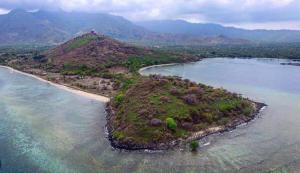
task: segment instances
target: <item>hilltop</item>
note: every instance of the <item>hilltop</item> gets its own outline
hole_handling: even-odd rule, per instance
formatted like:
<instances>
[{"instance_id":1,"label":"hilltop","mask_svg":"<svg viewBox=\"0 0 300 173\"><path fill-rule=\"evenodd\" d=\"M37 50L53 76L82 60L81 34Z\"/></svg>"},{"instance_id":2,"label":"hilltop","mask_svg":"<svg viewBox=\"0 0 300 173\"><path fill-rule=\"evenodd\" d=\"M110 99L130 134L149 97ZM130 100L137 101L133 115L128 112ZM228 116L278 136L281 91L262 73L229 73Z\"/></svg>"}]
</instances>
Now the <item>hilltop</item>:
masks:
<instances>
[{"instance_id":1,"label":"hilltop","mask_svg":"<svg viewBox=\"0 0 300 173\"><path fill-rule=\"evenodd\" d=\"M93 31L77 37L69 41L46 52L41 55L41 59L47 61L47 65L60 70L68 70L69 67L78 68L83 66L87 68L92 69L99 72L107 71L110 67L119 67L121 66L128 69L128 71L134 72L138 69L145 66L174 62L180 63L184 62L195 61L199 59L199 57L186 54L174 53L162 51L158 51L154 50L144 47L139 47L122 42L103 35L99 35Z\"/></svg>"},{"instance_id":2,"label":"hilltop","mask_svg":"<svg viewBox=\"0 0 300 173\"><path fill-rule=\"evenodd\" d=\"M139 56L151 53L150 51L144 48L140 48L129 45L118 41L103 35L98 35L94 32L91 32L75 38L47 52L45 55L52 64L56 66L61 66L65 64L74 65L86 65L90 67L99 67L104 64L113 63L121 63L126 60L131 56Z\"/></svg>"}]
</instances>

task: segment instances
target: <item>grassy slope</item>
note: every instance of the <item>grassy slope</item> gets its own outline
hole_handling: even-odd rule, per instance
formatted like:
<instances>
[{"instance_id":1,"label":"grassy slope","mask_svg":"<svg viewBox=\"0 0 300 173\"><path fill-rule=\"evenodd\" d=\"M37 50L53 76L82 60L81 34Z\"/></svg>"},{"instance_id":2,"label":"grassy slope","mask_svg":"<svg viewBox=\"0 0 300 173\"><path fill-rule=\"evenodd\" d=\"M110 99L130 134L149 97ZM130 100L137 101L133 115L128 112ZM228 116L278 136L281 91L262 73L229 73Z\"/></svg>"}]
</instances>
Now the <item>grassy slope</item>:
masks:
<instances>
[{"instance_id":1,"label":"grassy slope","mask_svg":"<svg viewBox=\"0 0 300 173\"><path fill-rule=\"evenodd\" d=\"M97 36L95 35L89 35L85 37L80 39L76 39L68 45L67 50L68 52L73 50L77 48L81 48L79 47L84 46L88 44L92 41L97 39Z\"/></svg>"}]
</instances>

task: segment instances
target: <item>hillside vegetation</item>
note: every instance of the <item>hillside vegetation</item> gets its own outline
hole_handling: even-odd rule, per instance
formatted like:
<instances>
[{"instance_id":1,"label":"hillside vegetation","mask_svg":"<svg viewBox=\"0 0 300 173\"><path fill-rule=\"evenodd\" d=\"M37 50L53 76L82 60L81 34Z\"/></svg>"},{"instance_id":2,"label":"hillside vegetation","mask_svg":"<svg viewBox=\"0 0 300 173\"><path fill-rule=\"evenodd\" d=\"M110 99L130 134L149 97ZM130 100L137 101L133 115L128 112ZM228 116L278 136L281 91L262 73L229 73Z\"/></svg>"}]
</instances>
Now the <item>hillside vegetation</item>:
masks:
<instances>
[{"instance_id":1,"label":"hillside vegetation","mask_svg":"<svg viewBox=\"0 0 300 173\"><path fill-rule=\"evenodd\" d=\"M115 96L108 109L110 113L108 120L108 125L113 145L117 147L128 149L165 149L170 147L177 142L186 140L189 137L193 136L193 133L205 130L212 127L231 127L240 123L249 121L254 117L254 113L259 109L255 103L236 94L228 92L223 89L214 89L211 87L175 77L149 76L151 77L141 77L130 87L126 90L122 90Z\"/></svg>"},{"instance_id":2,"label":"hillside vegetation","mask_svg":"<svg viewBox=\"0 0 300 173\"><path fill-rule=\"evenodd\" d=\"M190 54L197 55L203 57L209 58L214 57L230 57L253 58L273 58L296 59L300 59L300 43L274 43L272 44L260 44L238 45L229 45L207 46L171 46L161 47L161 49L170 51Z\"/></svg>"}]
</instances>

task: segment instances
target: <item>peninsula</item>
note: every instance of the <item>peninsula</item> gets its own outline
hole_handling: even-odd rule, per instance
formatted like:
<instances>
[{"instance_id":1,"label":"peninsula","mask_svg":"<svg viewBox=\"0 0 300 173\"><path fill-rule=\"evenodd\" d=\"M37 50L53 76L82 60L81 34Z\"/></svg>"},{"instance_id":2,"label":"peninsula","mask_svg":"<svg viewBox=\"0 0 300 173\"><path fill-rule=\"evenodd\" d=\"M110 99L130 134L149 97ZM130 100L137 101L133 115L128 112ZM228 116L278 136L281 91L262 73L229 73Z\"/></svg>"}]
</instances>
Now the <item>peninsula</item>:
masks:
<instances>
[{"instance_id":1,"label":"peninsula","mask_svg":"<svg viewBox=\"0 0 300 173\"><path fill-rule=\"evenodd\" d=\"M237 94L229 92L223 89L217 89L177 77L156 75L148 76L142 76L138 73L139 69L147 66L174 63L197 62L201 57L184 53L175 53L159 50L155 50L143 47L138 47L117 41L108 37L91 32L75 38L59 46L44 52L16 58L1 59L1 64L39 77L46 80L72 88L112 98L107 104L107 127L111 143L114 147L131 150L142 149L167 149L199 139L209 134L223 131L234 128L238 125L252 120L264 104L254 102Z\"/></svg>"}]
</instances>

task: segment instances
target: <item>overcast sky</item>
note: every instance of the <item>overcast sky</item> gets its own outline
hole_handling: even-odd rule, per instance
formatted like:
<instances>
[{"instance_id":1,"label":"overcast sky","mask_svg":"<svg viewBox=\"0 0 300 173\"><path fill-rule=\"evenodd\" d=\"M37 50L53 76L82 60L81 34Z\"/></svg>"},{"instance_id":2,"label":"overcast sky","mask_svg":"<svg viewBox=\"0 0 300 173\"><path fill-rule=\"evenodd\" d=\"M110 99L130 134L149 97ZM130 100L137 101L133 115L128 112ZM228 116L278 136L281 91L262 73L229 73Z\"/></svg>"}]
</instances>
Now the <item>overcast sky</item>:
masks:
<instances>
[{"instance_id":1,"label":"overcast sky","mask_svg":"<svg viewBox=\"0 0 300 173\"><path fill-rule=\"evenodd\" d=\"M300 0L0 0L0 13L7 13L10 9L19 8L30 10L42 9L47 10L56 10L60 9L66 11L102 12L119 15L134 21L164 19L184 19L191 22L209 22L218 23L230 26L238 26L252 29L256 28L279 29L300 29Z\"/></svg>"}]
</instances>

